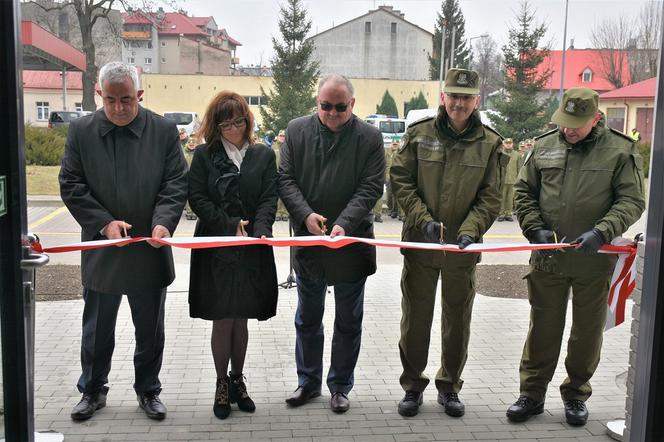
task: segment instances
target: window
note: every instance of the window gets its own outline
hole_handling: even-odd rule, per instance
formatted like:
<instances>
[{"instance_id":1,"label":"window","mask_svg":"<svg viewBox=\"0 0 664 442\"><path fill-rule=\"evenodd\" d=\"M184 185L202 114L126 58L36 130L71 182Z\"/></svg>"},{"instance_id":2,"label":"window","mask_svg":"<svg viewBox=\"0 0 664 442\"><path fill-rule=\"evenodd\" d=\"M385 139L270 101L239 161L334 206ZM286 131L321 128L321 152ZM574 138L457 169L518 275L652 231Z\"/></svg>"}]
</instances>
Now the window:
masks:
<instances>
[{"instance_id":1,"label":"window","mask_svg":"<svg viewBox=\"0 0 664 442\"><path fill-rule=\"evenodd\" d=\"M161 58L161 63L166 63L166 58L164 57Z\"/></svg>"},{"instance_id":2,"label":"window","mask_svg":"<svg viewBox=\"0 0 664 442\"><path fill-rule=\"evenodd\" d=\"M582 76L582 82L587 83L591 82L592 80L592 71L588 68L587 68L583 71Z\"/></svg>"},{"instance_id":3,"label":"window","mask_svg":"<svg viewBox=\"0 0 664 442\"><path fill-rule=\"evenodd\" d=\"M148 49L152 49L153 47L152 42L150 41L147 42L147 47Z\"/></svg>"},{"instance_id":4,"label":"window","mask_svg":"<svg viewBox=\"0 0 664 442\"><path fill-rule=\"evenodd\" d=\"M250 106L260 106L258 105L266 106L268 102L268 100L266 96L244 96L245 99Z\"/></svg>"},{"instance_id":5,"label":"window","mask_svg":"<svg viewBox=\"0 0 664 442\"><path fill-rule=\"evenodd\" d=\"M83 111L82 103L80 102L78 102L74 104L75 110L80 112Z\"/></svg>"},{"instance_id":6,"label":"window","mask_svg":"<svg viewBox=\"0 0 664 442\"><path fill-rule=\"evenodd\" d=\"M625 108L620 107L618 108L607 108L607 114L606 112L607 120L607 125L612 128L621 132L624 132L625 128L624 126L625 122Z\"/></svg>"},{"instance_id":7,"label":"window","mask_svg":"<svg viewBox=\"0 0 664 442\"><path fill-rule=\"evenodd\" d=\"M371 33L371 22L367 21L366 23L365 21L365 33Z\"/></svg>"},{"instance_id":8,"label":"window","mask_svg":"<svg viewBox=\"0 0 664 442\"><path fill-rule=\"evenodd\" d=\"M128 57L127 60L128 64L134 64L135 59L133 58L135 57Z\"/></svg>"},{"instance_id":9,"label":"window","mask_svg":"<svg viewBox=\"0 0 664 442\"><path fill-rule=\"evenodd\" d=\"M37 110L37 120L44 121L48 120L49 114L49 102L36 102Z\"/></svg>"},{"instance_id":10,"label":"window","mask_svg":"<svg viewBox=\"0 0 664 442\"><path fill-rule=\"evenodd\" d=\"M165 47L166 46L166 42L164 41L162 41L161 44L162 47Z\"/></svg>"},{"instance_id":11,"label":"window","mask_svg":"<svg viewBox=\"0 0 664 442\"><path fill-rule=\"evenodd\" d=\"M396 22L392 22L391 25L391 34L396 34L397 32L397 24Z\"/></svg>"},{"instance_id":12,"label":"window","mask_svg":"<svg viewBox=\"0 0 664 442\"><path fill-rule=\"evenodd\" d=\"M151 64L152 62L152 58L150 57L145 57L144 62L146 64Z\"/></svg>"}]
</instances>

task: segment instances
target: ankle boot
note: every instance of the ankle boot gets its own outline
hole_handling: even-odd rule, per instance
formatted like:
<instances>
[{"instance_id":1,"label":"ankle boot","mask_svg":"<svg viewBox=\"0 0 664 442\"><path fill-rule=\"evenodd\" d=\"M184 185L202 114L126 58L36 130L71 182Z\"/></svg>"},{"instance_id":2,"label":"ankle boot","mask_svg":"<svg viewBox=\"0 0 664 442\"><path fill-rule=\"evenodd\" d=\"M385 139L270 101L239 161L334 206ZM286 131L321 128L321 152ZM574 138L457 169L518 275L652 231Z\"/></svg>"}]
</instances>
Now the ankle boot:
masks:
<instances>
[{"instance_id":1,"label":"ankle boot","mask_svg":"<svg viewBox=\"0 0 664 442\"><path fill-rule=\"evenodd\" d=\"M229 415L231 410L229 398L229 378L225 376L217 379L216 388L215 398L213 407L213 411L215 416L220 419L226 419Z\"/></svg>"},{"instance_id":2,"label":"ankle boot","mask_svg":"<svg viewBox=\"0 0 664 442\"><path fill-rule=\"evenodd\" d=\"M256 407L254 402L249 396L244 382L245 378L243 374L234 374L230 373L230 386L229 397L230 403L237 403L239 409L246 412L254 412Z\"/></svg>"}]
</instances>

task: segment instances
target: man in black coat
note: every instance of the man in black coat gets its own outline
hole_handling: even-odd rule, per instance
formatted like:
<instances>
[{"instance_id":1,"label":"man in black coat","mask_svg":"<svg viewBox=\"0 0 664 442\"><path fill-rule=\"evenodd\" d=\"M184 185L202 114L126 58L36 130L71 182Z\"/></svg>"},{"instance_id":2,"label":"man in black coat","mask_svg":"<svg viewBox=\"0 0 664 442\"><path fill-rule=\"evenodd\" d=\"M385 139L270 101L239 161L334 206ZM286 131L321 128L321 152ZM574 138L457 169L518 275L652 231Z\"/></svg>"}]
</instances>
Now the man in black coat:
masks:
<instances>
[{"instance_id":1,"label":"man in black coat","mask_svg":"<svg viewBox=\"0 0 664 442\"><path fill-rule=\"evenodd\" d=\"M317 99L317 114L298 118L289 123L281 150L279 173L279 193L290 215L296 236L328 234L327 226L331 225L330 237L345 236L373 238L372 209L383 192L385 162L382 136L376 128L353 115L353 87L348 79L339 75L330 75L320 80ZM296 334L296 360L299 386L286 401L290 406L299 406L320 395L322 380L322 362L324 338L322 322L327 286L334 286L336 308L330 367L327 378L327 385L331 393L330 407L335 413L349 410L348 395L354 384L353 374L359 353L362 327L364 289L366 277L376 272L376 247L360 244L353 244L337 250L320 247L294 248L294 267L297 281L298 305L295 318Z\"/></svg>"},{"instance_id":2,"label":"man in black coat","mask_svg":"<svg viewBox=\"0 0 664 442\"><path fill-rule=\"evenodd\" d=\"M138 105L142 93L136 68L118 62L113 62L101 67L99 78L104 108L71 123L59 178L62 199L81 227L82 241L120 238L124 236L170 237L178 224L187 196L186 166L175 124ZM73 420L86 420L106 404L107 384L114 345L114 333L118 310L123 294L127 295L135 328L136 346L134 354L135 380L134 386L140 406L151 419L163 419L166 415L166 408L159 398L161 386L158 376L161 367L164 343L164 307L166 288L175 278L171 247L162 247L156 242L149 241L122 247L112 247L83 251L81 263L84 303L81 354L82 371L77 387L83 396L70 415Z\"/></svg>"}]
</instances>

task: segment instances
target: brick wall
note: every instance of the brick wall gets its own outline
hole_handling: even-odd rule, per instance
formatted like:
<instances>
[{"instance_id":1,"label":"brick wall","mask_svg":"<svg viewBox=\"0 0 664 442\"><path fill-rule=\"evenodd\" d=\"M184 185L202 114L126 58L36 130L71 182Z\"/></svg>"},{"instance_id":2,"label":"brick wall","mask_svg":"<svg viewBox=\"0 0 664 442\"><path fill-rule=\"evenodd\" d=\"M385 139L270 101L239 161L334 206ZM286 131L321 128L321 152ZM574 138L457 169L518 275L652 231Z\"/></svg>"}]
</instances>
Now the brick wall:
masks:
<instances>
[{"instance_id":1,"label":"brick wall","mask_svg":"<svg viewBox=\"0 0 664 442\"><path fill-rule=\"evenodd\" d=\"M630 432L632 412L632 406L634 390L635 365L639 330L639 325L641 298L642 292L645 244L641 241L638 245L638 255L636 264L637 268L636 287L632 295L632 299L634 303L632 311L632 320L631 327L632 335L630 342L629 365L627 379L627 393L625 409L625 413L626 427L622 437L624 441L630 440Z\"/></svg>"}]
</instances>

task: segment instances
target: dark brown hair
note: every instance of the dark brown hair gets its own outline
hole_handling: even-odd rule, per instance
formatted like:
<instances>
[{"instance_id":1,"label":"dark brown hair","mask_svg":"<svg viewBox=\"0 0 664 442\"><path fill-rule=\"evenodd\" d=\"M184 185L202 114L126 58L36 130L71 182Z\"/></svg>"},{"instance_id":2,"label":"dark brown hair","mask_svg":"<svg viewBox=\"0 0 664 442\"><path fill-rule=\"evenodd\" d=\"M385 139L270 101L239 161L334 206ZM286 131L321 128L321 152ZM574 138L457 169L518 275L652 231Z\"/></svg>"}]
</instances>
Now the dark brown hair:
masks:
<instances>
[{"instance_id":1,"label":"dark brown hair","mask_svg":"<svg viewBox=\"0 0 664 442\"><path fill-rule=\"evenodd\" d=\"M225 90L220 92L212 99L205 112L199 133L199 137L203 137L208 144L221 139L221 134L218 125L221 122L244 116L246 119L246 123L244 135L247 141L252 145L254 141L254 118L245 99L235 92Z\"/></svg>"}]
</instances>

